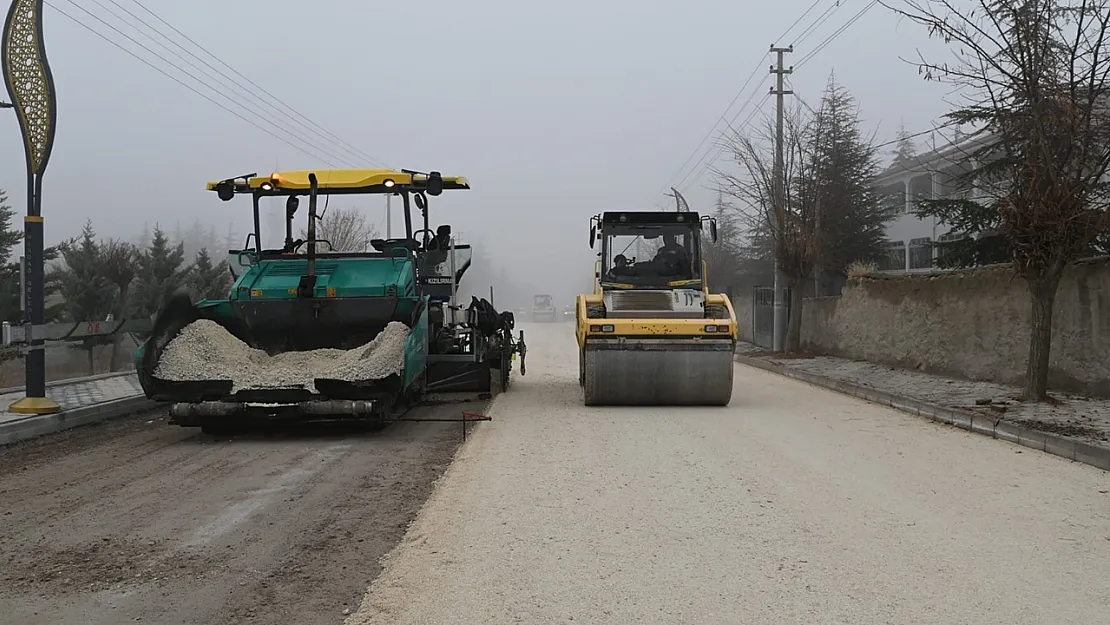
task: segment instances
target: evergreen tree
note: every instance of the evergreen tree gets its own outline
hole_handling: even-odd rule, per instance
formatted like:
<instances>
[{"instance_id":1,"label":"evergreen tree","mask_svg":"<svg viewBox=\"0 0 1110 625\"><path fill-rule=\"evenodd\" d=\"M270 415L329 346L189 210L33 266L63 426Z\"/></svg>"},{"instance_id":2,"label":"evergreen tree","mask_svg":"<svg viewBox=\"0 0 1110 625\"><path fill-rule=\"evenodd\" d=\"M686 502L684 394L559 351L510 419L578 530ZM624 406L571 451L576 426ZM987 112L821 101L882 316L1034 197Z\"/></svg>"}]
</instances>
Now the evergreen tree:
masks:
<instances>
[{"instance_id":1,"label":"evergreen tree","mask_svg":"<svg viewBox=\"0 0 1110 625\"><path fill-rule=\"evenodd\" d=\"M733 207L725 200L722 192L718 192L713 214L717 225L717 241L714 243L710 232L706 229L701 232L703 257L707 265L706 281L712 292L726 292L733 284L735 275L739 270L739 248L741 241L741 236Z\"/></svg>"},{"instance_id":2,"label":"evergreen tree","mask_svg":"<svg viewBox=\"0 0 1110 625\"><path fill-rule=\"evenodd\" d=\"M848 266L853 262L874 260L880 254L885 236L885 216L881 200L871 184L880 169L875 148L863 137L855 98L830 75L825 92L811 128L812 176L816 198L814 219L818 236L815 257L818 285L824 284L827 272L844 278Z\"/></svg>"},{"instance_id":3,"label":"evergreen tree","mask_svg":"<svg viewBox=\"0 0 1110 625\"><path fill-rule=\"evenodd\" d=\"M148 222L144 222L142 230L138 237L132 241L138 248L142 248L148 245L151 239L151 230Z\"/></svg>"},{"instance_id":4,"label":"evergreen tree","mask_svg":"<svg viewBox=\"0 0 1110 625\"><path fill-rule=\"evenodd\" d=\"M225 248L224 252L234 249L241 249L242 243L235 231L234 224L229 222L226 235L224 242Z\"/></svg>"},{"instance_id":5,"label":"evergreen tree","mask_svg":"<svg viewBox=\"0 0 1110 625\"><path fill-rule=\"evenodd\" d=\"M15 216L15 211L8 203L8 199L4 191L0 189L0 262L9 262L17 245L21 243L23 239L23 235L22 231L14 230L12 222Z\"/></svg>"},{"instance_id":6,"label":"evergreen tree","mask_svg":"<svg viewBox=\"0 0 1110 625\"><path fill-rule=\"evenodd\" d=\"M189 289L195 300L214 299L227 299L231 283L231 277L225 262L214 262L206 249L202 248L195 254L195 259L189 275Z\"/></svg>"},{"instance_id":7,"label":"evergreen tree","mask_svg":"<svg viewBox=\"0 0 1110 625\"><path fill-rule=\"evenodd\" d=\"M0 253L2 257L0 261L0 304L0 316L4 320L18 323L20 315L20 267L17 258L13 259L15 248L22 241L23 235L22 231L13 229L12 222L15 216L15 211L8 203L8 199L5 193L0 189Z\"/></svg>"},{"instance_id":8,"label":"evergreen tree","mask_svg":"<svg viewBox=\"0 0 1110 625\"><path fill-rule=\"evenodd\" d=\"M894 158L892 166L903 167L909 166L915 162L917 155L915 142L908 131L901 125L896 135L895 146L892 152Z\"/></svg>"},{"instance_id":9,"label":"evergreen tree","mask_svg":"<svg viewBox=\"0 0 1110 625\"><path fill-rule=\"evenodd\" d=\"M87 222L80 237L63 248L62 255L65 265L57 278L68 319L75 322L103 320L112 312L115 287L104 277L102 247L97 241L91 222ZM94 348L111 340L107 337L97 337L83 340L79 346L87 352L89 375L95 374Z\"/></svg>"},{"instance_id":10,"label":"evergreen tree","mask_svg":"<svg viewBox=\"0 0 1110 625\"><path fill-rule=\"evenodd\" d=\"M0 260L0 320L18 323L23 322L20 304L21 300L21 269L18 256L22 251L19 246L23 239L23 231L13 228L12 222L17 214L7 203L6 194L0 190L0 252L3 256ZM44 266L47 271L45 290L46 301L45 322L60 321L65 315L64 306L52 301L59 290L60 286L49 266L60 258L60 246L52 246L44 249Z\"/></svg>"},{"instance_id":11,"label":"evergreen tree","mask_svg":"<svg viewBox=\"0 0 1110 625\"><path fill-rule=\"evenodd\" d=\"M101 273L112 287L113 297L112 314L116 320L126 319L131 311L130 291L138 271L137 265L140 255L138 249L129 242L117 239L112 239L101 246ZM114 372L119 365L122 336L118 334L112 337L112 350L110 360L110 367Z\"/></svg>"},{"instance_id":12,"label":"evergreen tree","mask_svg":"<svg viewBox=\"0 0 1110 625\"><path fill-rule=\"evenodd\" d=\"M138 283L135 295L135 312L140 316L149 316L157 313L172 294L185 286L188 271L188 267L183 267L185 257L183 244L179 243L173 245L160 226L156 225L149 246L139 257Z\"/></svg>"},{"instance_id":13,"label":"evergreen tree","mask_svg":"<svg viewBox=\"0 0 1110 625\"><path fill-rule=\"evenodd\" d=\"M230 248L221 246L221 239L214 226L210 224L204 234L204 247L212 258L223 258Z\"/></svg>"}]
</instances>

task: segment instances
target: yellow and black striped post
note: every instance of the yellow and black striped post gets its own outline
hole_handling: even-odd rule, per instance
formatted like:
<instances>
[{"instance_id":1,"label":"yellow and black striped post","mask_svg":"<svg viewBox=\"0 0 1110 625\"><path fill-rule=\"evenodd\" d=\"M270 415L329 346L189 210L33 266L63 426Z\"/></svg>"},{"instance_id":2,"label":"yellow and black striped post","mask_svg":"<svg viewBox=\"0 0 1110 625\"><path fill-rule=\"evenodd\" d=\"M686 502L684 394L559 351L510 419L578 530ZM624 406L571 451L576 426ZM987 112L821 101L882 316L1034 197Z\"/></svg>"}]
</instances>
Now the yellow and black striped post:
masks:
<instances>
[{"instance_id":1,"label":"yellow and black striped post","mask_svg":"<svg viewBox=\"0 0 1110 625\"><path fill-rule=\"evenodd\" d=\"M47 60L43 35L43 0L13 0L7 14L0 46L5 86L18 117L26 151L28 203L24 234L27 273L25 283L25 321L35 327L44 324L44 235L41 198L43 175L49 160L55 135L56 117L56 96L52 75ZM12 412L30 414L47 414L59 411L58 404L46 397L45 361L44 340L31 340L26 360L26 396L9 406Z\"/></svg>"}]
</instances>

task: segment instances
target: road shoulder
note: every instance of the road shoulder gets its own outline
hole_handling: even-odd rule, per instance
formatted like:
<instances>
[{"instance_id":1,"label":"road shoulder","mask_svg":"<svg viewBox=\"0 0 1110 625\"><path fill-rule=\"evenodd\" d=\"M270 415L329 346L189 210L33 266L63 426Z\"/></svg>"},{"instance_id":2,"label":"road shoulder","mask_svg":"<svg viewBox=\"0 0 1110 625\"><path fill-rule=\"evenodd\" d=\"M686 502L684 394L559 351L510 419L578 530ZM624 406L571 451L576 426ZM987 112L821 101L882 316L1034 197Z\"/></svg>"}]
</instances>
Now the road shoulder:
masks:
<instances>
[{"instance_id":1,"label":"road shoulder","mask_svg":"<svg viewBox=\"0 0 1110 625\"><path fill-rule=\"evenodd\" d=\"M25 395L22 388L0 389L0 439L1 446L76 427L124 416L156 407L156 403L147 399L144 394L134 372L122 372L52 382L47 385L47 396L57 402L62 409L55 414L37 415L18 414L7 411L10 405Z\"/></svg>"},{"instance_id":2,"label":"road shoulder","mask_svg":"<svg viewBox=\"0 0 1110 625\"><path fill-rule=\"evenodd\" d=\"M737 362L851 396L894 408L903 412L1110 471L1110 401L1058 394L1054 403L1030 404L1017 401L1018 389L1000 384L952 379L942 376L829 356L779 357L746 345L736 355Z\"/></svg>"}]
</instances>

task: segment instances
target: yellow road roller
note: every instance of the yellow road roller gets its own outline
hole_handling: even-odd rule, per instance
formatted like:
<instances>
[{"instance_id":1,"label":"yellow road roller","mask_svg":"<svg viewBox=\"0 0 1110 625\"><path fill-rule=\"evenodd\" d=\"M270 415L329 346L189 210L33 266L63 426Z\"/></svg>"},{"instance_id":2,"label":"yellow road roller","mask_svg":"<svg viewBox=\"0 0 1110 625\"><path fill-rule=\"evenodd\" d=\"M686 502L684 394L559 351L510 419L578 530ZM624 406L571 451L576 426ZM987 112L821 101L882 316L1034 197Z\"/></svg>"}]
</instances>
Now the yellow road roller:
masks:
<instances>
[{"instance_id":1,"label":"yellow road roller","mask_svg":"<svg viewBox=\"0 0 1110 625\"><path fill-rule=\"evenodd\" d=\"M706 230L714 243L718 232L714 219L689 212L605 212L590 219L590 248L600 243L600 253L595 265L595 286L592 294L579 294L576 299L576 331L579 350L579 379L587 406L620 405L728 405L733 389L733 356L738 338L736 315L727 296L709 293L705 280L707 266L701 257L701 237Z\"/></svg>"}]
</instances>

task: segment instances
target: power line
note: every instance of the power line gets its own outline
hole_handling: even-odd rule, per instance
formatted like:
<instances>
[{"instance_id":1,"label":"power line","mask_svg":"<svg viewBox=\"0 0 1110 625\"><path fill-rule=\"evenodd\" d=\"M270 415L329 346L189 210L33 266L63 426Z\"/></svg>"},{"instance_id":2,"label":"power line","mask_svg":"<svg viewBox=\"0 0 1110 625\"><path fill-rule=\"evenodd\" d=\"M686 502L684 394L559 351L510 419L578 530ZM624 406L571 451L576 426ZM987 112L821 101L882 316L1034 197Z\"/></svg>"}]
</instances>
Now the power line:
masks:
<instances>
[{"instance_id":1,"label":"power line","mask_svg":"<svg viewBox=\"0 0 1110 625\"><path fill-rule=\"evenodd\" d=\"M796 92L792 93L798 101L800 103L811 113L816 114L817 112L805 99Z\"/></svg>"},{"instance_id":2,"label":"power line","mask_svg":"<svg viewBox=\"0 0 1110 625\"><path fill-rule=\"evenodd\" d=\"M873 146L875 149L879 149L897 144L902 140L916 138L956 125L956 122L950 120L950 122L936 126L933 128L915 133L903 136L887 142Z\"/></svg>"},{"instance_id":3,"label":"power line","mask_svg":"<svg viewBox=\"0 0 1110 625\"><path fill-rule=\"evenodd\" d=\"M732 106L739 97L744 91L748 84L755 75L754 72L745 83L741 90L733 101L702 140L697 149L690 158L696 155L701 148L701 145L712 136L717 129L718 125L723 121L727 123L726 118ZM766 77L764 77L741 106L737 110L736 116L734 116L733 121L742 113L758 92L758 88L766 81ZM690 171L674 186L681 187L693 172L697 170L707 156L712 153L712 149L701 157ZM685 163L678 173L680 173L684 170L690 159ZM757 66L756 71L758 72L761 67Z\"/></svg>"},{"instance_id":4,"label":"power line","mask_svg":"<svg viewBox=\"0 0 1110 625\"><path fill-rule=\"evenodd\" d=\"M800 46L814 32L821 26L838 10L841 5L841 0L838 0L823 11L798 37L791 45L796 46Z\"/></svg>"},{"instance_id":5,"label":"power line","mask_svg":"<svg viewBox=\"0 0 1110 625\"><path fill-rule=\"evenodd\" d=\"M217 92L220 96L252 114L264 118L267 122L300 141L317 149L327 155L348 165L352 164L350 158L339 152L333 151L333 146L325 139L321 142L320 135L309 130L313 135L305 136L290 128L279 120L268 119L267 114L243 103L236 101L209 85L210 89ZM152 30L158 37L145 32L98 0L90 0L96 5L126 25L131 27L171 55L177 57L215 83L220 83L217 78L165 44L160 39L168 41L181 48L181 46L113 0L108 1ZM195 75L162 56L92 13L83 7L77 6L84 12L147 51L155 55L178 70L202 84L202 80ZM246 90L246 94L260 100L262 99ZM73 0L67 0L72 4L77 5Z\"/></svg>"},{"instance_id":6,"label":"power line","mask_svg":"<svg viewBox=\"0 0 1110 625\"><path fill-rule=\"evenodd\" d=\"M718 141L715 150L707 151L697 163L676 186L681 190L685 190L707 172L710 166L717 161L724 152L726 148ZM737 126L736 121L744 111L747 106L759 92L758 88L766 82L769 76L765 76L742 107L738 109L732 119L727 121L726 125L733 134L738 134L740 130L746 127L759 108L766 100L769 95L765 94L764 98L753 108L744 122ZM691 180L690 176L695 172L699 172ZM690 178L690 184L685 183Z\"/></svg>"},{"instance_id":7,"label":"power line","mask_svg":"<svg viewBox=\"0 0 1110 625\"><path fill-rule=\"evenodd\" d=\"M48 0L44 3L68 19L148 66L224 110L258 129L292 147L332 167L336 167L336 165L311 150L295 144L254 121L231 109L147 60L58 7ZM179 69L167 61L169 65ZM73 5L83 10L79 5ZM161 58L159 54L153 53Z\"/></svg>"},{"instance_id":8,"label":"power line","mask_svg":"<svg viewBox=\"0 0 1110 625\"><path fill-rule=\"evenodd\" d=\"M732 107L740 98L744 93L748 85L761 69L761 65L764 59L766 59L769 53L765 53L749 76L722 113L696 147L674 174L669 177L667 182L656 195L664 189L669 186L672 181L685 170L690 161L700 152L702 147L709 138L713 135L721 121L725 119Z\"/></svg>"},{"instance_id":9,"label":"power line","mask_svg":"<svg viewBox=\"0 0 1110 625\"><path fill-rule=\"evenodd\" d=\"M348 149L354 154L358 155L374 164L388 167L385 163L359 149L298 111L284 101L256 83L250 78L237 70L183 32L155 13L139 0L130 0L136 5L194 46L225 67L231 72L254 87L290 112L294 116L302 120L322 133Z\"/></svg>"},{"instance_id":10,"label":"power line","mask_svg":"<svg viewBox=\"0 0 1110 625\"><path fill-rule=\"evenodd\" d=\"M678 170L668 178L668 182L661 187L657 194L666 189L675 178L682 174L691 161L701 150L706 141L713 135L719 125L725 118L736 102L743 94L747 86L759 71L762 64L768 57L770 53L765 53L760 59L756 67L721 115L698 144L694 150L686 159ZM777 39L782 39L810 13L820 4L821 0L815 0ZM838 7L841 0L837 0L833 6L823 12L810 26L803 30L801 37L804 39L820 20ZM695 172L706 157L714 153L711 145L709 149L695 165L682 179L678 184L673 186L679 187ZM737 113L733 120L741 113L754 96L754 92ZM720 156L721 151L719 148L715 155ZM703 174L699 173L695 178L696 181Z\"/></svg>"},{"instance_id":11,"label":"power line","mask_svg":"<svg viewBox=\"0 0 1110 625\"><path fill-rule=\"evenodd\" d=\"M766 101L770 98L771 93L765 93L764 96L749 113L742 123L738 125L734 125L741 111L735 116L730 124L730 128L735 134L739 134L739 131L749 126L755 116L761 112L761 108ZM712 158L704 162L697 176L691 179L687 186L677 185L684 192L704 175L719 159L724 154L727 149L727 145L721 144Z\"/></svg>"},{"instance_id":12,"label":"power line","mask_svg":"<svg viewBox=\"0 0 1110 625\"><path fill-rule=\"evenodd\" d=\"M134 28L163 49L202 73L217 84L221 81L204 69L164 43L168 42L223 78L223 84L248 96L264 106L287 118L307 132L314 142L333 148L341 148L318 132L274 106L269 99L262 97L245 87L222 71L183 46L172 37L115 0L106 0L137 22L157 35L153 36L139 28L124 17L105 5L99 0L90 0L122 22ZM306 140L295 129L280 121L276 122L284 131L301 139ZM347 160L349 156L340 156L345 153L355 155L355 161L365 160L363 156L349 150L340 149L336 156ZM143 8L147 8L135 0L131 0Z\"/></svg>"},{"instance_id":13,"label":"power line","mask_svg":"<svg viewBox=\"0 0 1110 625\"><path fill-rule=\"evenodd\" d=\"M807 10L800 15L783 33L778 39L782 39L810 13L823 0L814 0L814 1Z\"/></svg>"},{"instance_id":14,"label":"power line","mask_svg":"<svg viewBox=\"0 0 1110 625\"><path fill-rule=\"evenodd\" d=\"M877 4L879 0L873 0L858 12L830 36L824 40L808 54L798 61L794 68L800 67L815 56L830 43L857 21L873 7Z\"/></svg>"}]
</instances>

